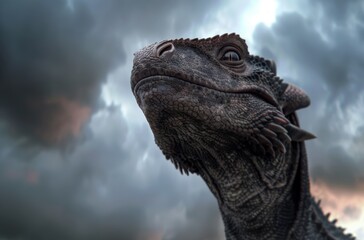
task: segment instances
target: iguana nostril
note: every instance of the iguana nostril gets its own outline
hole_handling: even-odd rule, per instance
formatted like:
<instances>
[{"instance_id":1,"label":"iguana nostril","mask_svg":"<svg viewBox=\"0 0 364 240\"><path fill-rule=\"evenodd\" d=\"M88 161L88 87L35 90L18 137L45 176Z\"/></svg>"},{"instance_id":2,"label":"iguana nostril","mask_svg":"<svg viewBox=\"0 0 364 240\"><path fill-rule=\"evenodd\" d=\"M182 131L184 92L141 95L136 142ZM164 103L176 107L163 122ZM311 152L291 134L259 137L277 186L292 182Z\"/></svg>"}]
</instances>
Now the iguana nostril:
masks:
<instances>
[{"instance_id":1,"label":"iguana nostril","mask_svg":"<svg viewBox=\"0 0 364 240\"><path fill-rule=\"evenodd\" d=\"M173 44L170 42L165 42L163 43L162 43L156 47L156 52L155 52L157 57L161 57L163 55L171 54L174 50L175 49Z\"/></svg>"}]
</instances>

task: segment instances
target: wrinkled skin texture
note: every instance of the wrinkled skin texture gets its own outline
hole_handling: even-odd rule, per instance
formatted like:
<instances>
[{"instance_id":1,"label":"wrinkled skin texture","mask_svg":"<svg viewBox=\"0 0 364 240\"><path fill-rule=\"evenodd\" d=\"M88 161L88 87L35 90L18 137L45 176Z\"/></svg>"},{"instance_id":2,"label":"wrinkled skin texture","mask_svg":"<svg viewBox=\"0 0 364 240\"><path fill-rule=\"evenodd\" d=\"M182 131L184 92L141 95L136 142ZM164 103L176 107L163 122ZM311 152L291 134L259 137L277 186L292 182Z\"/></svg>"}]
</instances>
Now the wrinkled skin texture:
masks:
<instances>
[{"instance_id":1,"label":"wrinkled skin texture","mask_svg":"<svg viewBox=\"0 0 364 240\"><path fill-rule=\"evenodd\" d=\"M225 227L226 239L230 240L251 239L351 239L324 216L318 204L313 201L309 191L306 154L304 141L313 138L313 135L300 128L295 111L310 104L308 96L299 88L283 82L276 74L276 67L274 62L249 54L245 41L235 34L225 35L207 39L184 39L164 41L146 47L135 54L131 80L132 90L140 107L144 113L154 134L156 143L166 157L183 173L194 173L201 176L218 201Z\"/></svg>"}]
</instances>

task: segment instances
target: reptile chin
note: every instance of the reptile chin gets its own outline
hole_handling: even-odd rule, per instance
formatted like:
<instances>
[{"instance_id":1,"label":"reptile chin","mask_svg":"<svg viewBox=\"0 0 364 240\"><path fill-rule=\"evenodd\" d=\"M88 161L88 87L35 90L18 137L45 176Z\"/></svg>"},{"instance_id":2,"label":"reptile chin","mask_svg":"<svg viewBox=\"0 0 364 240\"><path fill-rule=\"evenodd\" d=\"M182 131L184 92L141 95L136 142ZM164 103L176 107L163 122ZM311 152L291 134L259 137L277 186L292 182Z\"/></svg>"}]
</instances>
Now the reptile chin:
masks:
<instances>
[{"instance_id":1,"label":"reptile chin","mask_svg":"<svg viewBox=\"0 0 364 240\"><path fill-rule=\"evenodd\" d=\"M181 77L177 77L164 75L151 75L153 76L148 76L141 78L133 78L133 91L136 96L138 95L138 91L141 86L148 84L152 86L151 88L143 89L143 91L149 91L154 89L154 91L158 90L165 90L165 86L158 86L158 82L163 81L167 83L170 81L179 81L194 85L198 88L206 88L215 91L227 94L251 94L271 105L278 108L278 103L274 97L270 95L268 91L261 87L248 85L242 88L238 89L220 89L214 86L207 84L207 81L197 80L190 80L187 78L182 79Z\"/></svg>"}]
</instances>

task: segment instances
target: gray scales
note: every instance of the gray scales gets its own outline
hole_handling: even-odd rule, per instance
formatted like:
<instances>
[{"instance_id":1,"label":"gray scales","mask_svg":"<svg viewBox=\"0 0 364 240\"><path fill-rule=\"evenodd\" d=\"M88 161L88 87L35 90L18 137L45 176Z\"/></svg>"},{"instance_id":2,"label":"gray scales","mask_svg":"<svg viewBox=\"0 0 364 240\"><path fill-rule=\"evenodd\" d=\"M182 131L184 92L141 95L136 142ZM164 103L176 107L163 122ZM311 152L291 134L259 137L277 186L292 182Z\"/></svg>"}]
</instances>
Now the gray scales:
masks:
<instances>
[{"instance_id":1,"label":"gray scales","mask_svg":"<svg viewBox=\"0 0 364 240\"><path fill-rule=\"evenodd\" d=\"M356 239L350 234L344 234L343 229L335 225L336 220L330 221L310 194L306 151L304 141L313 138L312 134L300 128L295 111L310 104L309 98L304 91L293 85L283 82L276 74L276 66L274 62L257 56L250 55L245 41L235 34L226 34L206 39L180 39L163 41L146 47L135 53L134 63L131 76L131 87L138 104L144 113L154 135L156 143L165 155L183 174L193 173L201 176L217 200L224 224L226 240L257 239L261 240L268 239Z\"/></svg>"}]
</instances>

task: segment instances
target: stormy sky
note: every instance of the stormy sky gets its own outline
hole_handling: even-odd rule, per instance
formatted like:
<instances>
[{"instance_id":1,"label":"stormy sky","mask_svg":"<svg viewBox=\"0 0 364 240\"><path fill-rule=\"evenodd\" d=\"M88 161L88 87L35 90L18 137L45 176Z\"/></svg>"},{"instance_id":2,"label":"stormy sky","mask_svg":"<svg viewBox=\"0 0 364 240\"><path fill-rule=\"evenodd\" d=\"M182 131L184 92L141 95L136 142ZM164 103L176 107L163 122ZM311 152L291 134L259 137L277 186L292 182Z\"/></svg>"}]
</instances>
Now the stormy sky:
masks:
<instances>
[{"instance_id":1,"label":"stormy sky","mask_svg":"<svg viewBox=\"0 0 364 240\"><path fill-rule=\"evenodd\" d=\"M116 0L28 0L0 0L0 235L1 240L77 239L174 240L186 239L197 240L224 240L223 228L216 201L198 176L182 176L164 158L156 145L148 125L131 92L129 84L133 53L144 46L164 39L206 37L234 31L247 40L250 52L276 61L280 77L305 89L311 98L312 106L299 112L302 127L316 134L318 138L307 143L313 194L323 199L323 207L339 219L339 223L360 239L364 239L364 117L364 47L364 2L357 0L350 1L332 0L301 0L288 3L282 0L230 0L213 2L205 0L148 1Z\"/></svg>"}]
</instances>

